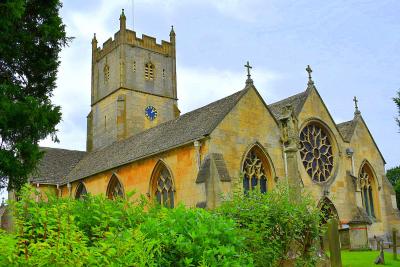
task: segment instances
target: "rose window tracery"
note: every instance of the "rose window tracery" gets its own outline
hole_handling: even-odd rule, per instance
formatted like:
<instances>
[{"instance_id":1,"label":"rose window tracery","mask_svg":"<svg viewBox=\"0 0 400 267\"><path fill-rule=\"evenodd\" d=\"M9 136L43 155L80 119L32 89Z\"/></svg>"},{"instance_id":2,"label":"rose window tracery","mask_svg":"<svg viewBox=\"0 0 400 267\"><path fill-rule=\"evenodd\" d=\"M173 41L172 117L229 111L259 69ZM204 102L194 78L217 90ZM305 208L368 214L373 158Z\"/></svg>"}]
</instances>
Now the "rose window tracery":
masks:
<instances>
[{"instance_id":1,"label":"rose window tracery","mask_svg":"<svg viewBox=\"0 0 400 267\"><path fill-rule=\"evenodd\" d=\"M310 124L303 129L300 134L300 153L302 161L306 171L314 182L324 182L331 176L333 168L333 159L332 146L328 136L324 129L315 124Z\"/></svg>"}]
</instances>

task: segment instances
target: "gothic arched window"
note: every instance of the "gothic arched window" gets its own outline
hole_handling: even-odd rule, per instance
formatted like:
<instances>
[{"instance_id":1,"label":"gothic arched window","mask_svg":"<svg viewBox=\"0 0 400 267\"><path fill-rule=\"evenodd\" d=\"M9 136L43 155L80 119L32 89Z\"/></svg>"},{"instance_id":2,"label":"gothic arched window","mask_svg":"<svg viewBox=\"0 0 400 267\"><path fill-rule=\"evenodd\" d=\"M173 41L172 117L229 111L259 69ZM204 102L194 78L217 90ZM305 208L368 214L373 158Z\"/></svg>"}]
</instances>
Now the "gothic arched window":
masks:
<instances>
[{"instance_id":1,"label":"gothic arched window","mask_svg":"<svg viewBox=\"0 0 400 267\"><path fill-rule=\"evenodd\" d=\"M145 64L145 80L154 80L155 66L150 62Z\"/></svg>"},{"instance_id":2,"label":"gothic arched window","mask_svg":"<svg viewBox=\"0 0 400 267\"><path fill-rule=\"evenodd\" d=\"M372 217L376 217L375 212L374 196L375 192L374 191L375 187L374 178L371 169L365 163L361 170L359 176L360 187L361 191L363 204L364 208L368 215Z\"/></svg>"},{"instance_id":3,"label":"gothic arched window","mask_svg":"<svg viewBox=\"0 0 400 267\"><path fill-rule=\"evenodd\" d=\"M174 187L172 178L171 174L164 164L160 163L156 168L153 179L152 189L154 196L158 203L170 208L174 208Z\"/></svg>"},{"instance_id":4,"label":"gothic arched window","mask_svg":"<svg viewBox=\"0 0 400 267\"><path fill-rule=\"evenodd\" d=\"M113 199L120 198L124 197L124 193L123 188L121 183L115 174L111 177L107 189L107 196L109 199Z\"/></svg>"},{"instance_id":5,"label":"gothic arched window","mask_svg":"<svg viewBox=\"0 0 400 267\"><path fill-rule=\"evenodd\" d=\"M270 171L267 159L257 147L253 147L247 154L244 162L242 171L243 173L243 188L245 193L258 187L261 193L266 193L268 190L268 179L270 179Z\"/></svg>"},{"instance_id":6,"label":"gothic arched window","mask_svg":"<svg viewBox=\"0 0 400 267\"><path fill-rule=\"evenodd\" d=\"M316 123L312 123L303 128L300 134L300 153L303 164L306 171L313 181L318 182L323 182L329 179L332 173L334 164L333 155L332 145L328 135L326 131Z\"/></svg>"},{"instance_id":7,"label":"gothic arched window","mask_svg":"<svg viewBox=\"0 0 400 267\"><path fill-rule=\"evenodd\" d=\"M75 197L75 199L80 199L84 198L87 194L87 190L85 186L82 182L80 182L77 187Z\"/></svg>"},{"instance_id":8,"label":"gothic arched window","mask_svg":"<svg viewBox=\"0 0 400 267\"><path fill-rule=\"evenodd\" d=\"M109 64L105 64L103 71L104 75L104 82L108 82L108 81L110 77L110 69L108 65Z\"/></svg>"}]
</instances>

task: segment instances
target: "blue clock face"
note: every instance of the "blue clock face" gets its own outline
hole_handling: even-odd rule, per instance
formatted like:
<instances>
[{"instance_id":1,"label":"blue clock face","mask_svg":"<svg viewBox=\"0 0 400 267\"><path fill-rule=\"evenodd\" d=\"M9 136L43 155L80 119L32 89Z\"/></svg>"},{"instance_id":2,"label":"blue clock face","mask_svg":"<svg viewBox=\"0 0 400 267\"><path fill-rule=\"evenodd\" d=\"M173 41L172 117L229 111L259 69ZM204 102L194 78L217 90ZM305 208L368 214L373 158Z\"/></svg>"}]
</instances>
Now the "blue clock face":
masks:
<instances>
[{"instance_id":1,"label":"blue clock face","mask_svg":"<svg viewBox=\"0 0 400 267\"><path fill-rule=\"evenodd\" d=\"M145 115L148 119L152 121L153 120L157 117L157 111L153 106L149 106L145 108Z\"/></svg>"}]
</instances>

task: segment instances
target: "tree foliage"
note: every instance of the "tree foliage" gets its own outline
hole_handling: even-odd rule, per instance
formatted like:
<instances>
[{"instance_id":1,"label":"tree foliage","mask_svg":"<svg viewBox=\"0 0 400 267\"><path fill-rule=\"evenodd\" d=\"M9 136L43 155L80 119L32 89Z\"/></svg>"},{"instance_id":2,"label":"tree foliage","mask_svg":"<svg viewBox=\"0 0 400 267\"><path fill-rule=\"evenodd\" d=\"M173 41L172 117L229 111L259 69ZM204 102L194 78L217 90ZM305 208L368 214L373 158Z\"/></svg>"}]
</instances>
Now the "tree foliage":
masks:
<instances>
[{"instance_id":1,"label":"tree foliage","mask_svg":"<svg viewBox=\"0 0 400 267\"><path fill-rule=\"evenodd\" d=\"M400 89L397 93L397 97L394 97L393 99L397 107L398 111L398 115L396 119L396 121L400 129Z\"/></svg>"},{"instance_id":2,"label":"tree foliage","mask_svg":"<svg viewBox=\"0 0 400 267\"><path fill-rule=\"evenodd\" d=\"M38 141L50 135L57 142L56 127L61 118L60 107L53 105L50 98L56 86L57 69L60 63L58 59L59 52L70 40L66 37L65 28L59 15L61 4L59 0L5 0L0 2L0 137L0 188L4 188L8 184L8 189L19 189L26 181L27 175L34 170L41 156L38 145Z\"/></svg>"},{"instance_id":3,"label":"tree foliage","mask_svg":"<svg viewBox=\"0 0 400 267\"><path fill-rule=\"evenodd\" d=\"M386 175L386 176L390 182L392 184L396 194L397 204L397 206L400 210L400 166L398 166L387 170Z\"/></svg>"},{"instance_id":4,"label":"tree foliage","mask_svg":"<svg viewBox=\"0 0 400 267\"><path fill-rule=\"evenodd\" d=\"M255 266L280 266L283 260L291 259L293 256L296 260L296 266L315 266L316 258L317 241L323 232L323 228L320 227L321 213L315 204L315 200L308 196L304 196L300 197L298 202L293 202L290 197L288 188L280 185L271 192L264 194L256 191L252 191L245 196L241 191L235 193L232 200L225 202L216 212L235 221L240 231L240 233L245 239L246 248L249 254L253 255Z\"/></svg>"},{"instance_id":5,"label":"tree foliage","mask_svg":"<svg viewBox=\"0 0 400 267\"><path fill-rule=\"evenodd\" d=\"M16 223L14 234L0 233L0 245L5 248L0 255L0 266L252 266L251 256L246 253L243 238L238 233L233 221L201 209L191 209L180 206L174 209L170 209L149 203L143 199L135 201L129 199L131 194L125 199L110 200L103 196L88 196L83 200L62 199L49 195L46 201L35 201L35 189L31 187L23 187L20 201L11 203Z\"/></svg>"},{"instance_id":6,"label":"tree foliage","mask_svg":"<svg viewBox=\"0 0 400 267\"><path fill-rule=\"evenodd\" d=\"M227 201L219 209L212 211L195 208L187 208L181 205L174 209L170 209L148 202L145 197L134 200L131 193L124 199L110 200L103 196L87 196L82 201L48 195L44 201L36 201L36 196L41 197L32 186L25 186L22 191L20 201L11 203L15 221L15 231L11 233L0 232L0 246L4 248L0 254L0 266L277 266L291 255L295 257L299 266L315 266L316 242L321 234L319 210L315 207L315 203L306 197L301 198L300 203L294 203L289 199L288 190L282 187L266 194L255 192L250 193L244 197L242 193Z\"/></svg>"}]
</instances>

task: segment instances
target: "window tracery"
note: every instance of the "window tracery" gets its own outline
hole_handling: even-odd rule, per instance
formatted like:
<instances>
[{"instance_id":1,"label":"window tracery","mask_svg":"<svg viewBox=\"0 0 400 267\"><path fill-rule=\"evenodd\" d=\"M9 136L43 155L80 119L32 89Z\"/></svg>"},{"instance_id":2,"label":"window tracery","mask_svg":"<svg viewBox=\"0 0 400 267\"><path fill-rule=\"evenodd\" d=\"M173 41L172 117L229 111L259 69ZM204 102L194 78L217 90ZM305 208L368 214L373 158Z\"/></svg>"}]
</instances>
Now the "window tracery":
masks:
<instances>
[{"instance_id":1,"label":"window tracery","mask_svg":"<svg viewBox=\"0 0 400 267\"><path fill-rule=\"evenodd\" d=\"M154 64L153 64L150 62L145 64L145 80L154 80L154 76L155 68Z\"/></svg>"},{"instance_id":2,"label":"window tracery","mask_svg":"<svg viewBox=\"0 0 400 267\"><path fill-rule=\"evenodd\" d=\"M84 184L82 183L83 182L79 183L76 190L75 199L83 199L87 194L87 190Z\"/></svg>"},{"instance_id":3,"label":"window tracery","mask_svg":"<svg viewBox=\"0 0 400 267\"><path fill-rule=\"evenodd\" d=\"M124 193L122 185L118 179L115 175L113 175L108 185L107 192L107 196L109 199L113 199L120 198L124 197Z\"/></svg>"},{"instance_id":4,"label":"window tracery","mask_svg":"<svg viewBox=\"0 0 400 267\"><path fill-rule=\"evenodd\" d=\"M360 186L361 190L363 204L364 208L368 215L372 217L376 217L375 214L374 206L373 189L373 183L372 179L373 179L367 171L365 166L364 166L361 171L359 177Z\"/></svg>"},{"instance_id":5,"label":"window tracery","mask_svg":"<svg viewBox=\"0 0 400 267\"><path fill-rule=\"evenodd\" d=\"M334 160L333 158L332 145L329 138L327 133L323 128L316 124L309 124L301 131L300 136L300 153L303 164L306 171L314 182L323 182L329 179L332 173L333 169Z\"/></svg>"},{"instance_id":6,"label":"window tracery","mask_svg":"<svg viewBox=\"0 0 400 267\"><path fill-rule=\"evenodd\" d=\"M246 156L242 171L244 175L243 180L243 187L245 193L251 190L255 190L255 187L259 189L261 193L266 193L268 189L268 179L266 170L267 166L263 163L266 161L262 159L259 152L258 154L255 149L253 148Z\"/></svg>"},{"instance_id":7,"label":"window tracery","mask_svg":"<svg viewBox=\"0 0 400 267\"><path fill-rule=\"evenodd\" d=\"M172 177L170 173L167 168L163 165L161 165L159 170L155 178L155 182L153 186L153 189L154 195L158 203L165 206L165 207L172 208L174 207L174 193Z\"/></svg>"}]
</instances>

